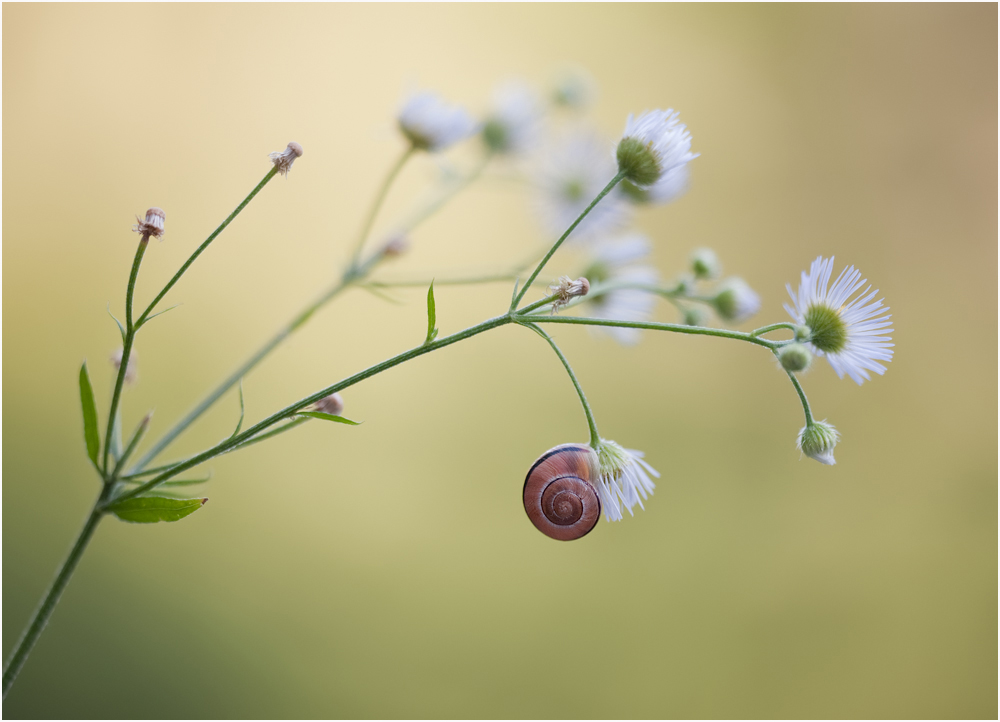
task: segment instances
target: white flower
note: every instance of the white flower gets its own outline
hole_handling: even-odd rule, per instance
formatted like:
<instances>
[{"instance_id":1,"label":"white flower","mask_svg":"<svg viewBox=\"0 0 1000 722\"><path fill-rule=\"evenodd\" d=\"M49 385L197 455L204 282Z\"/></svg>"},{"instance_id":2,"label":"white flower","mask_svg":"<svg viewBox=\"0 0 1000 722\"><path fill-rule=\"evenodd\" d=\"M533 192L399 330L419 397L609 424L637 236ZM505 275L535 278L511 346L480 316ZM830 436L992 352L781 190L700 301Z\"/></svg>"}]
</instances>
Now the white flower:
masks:
<instances>
[{"instance_id":1,"label":"white flower","mask_svg":"<svg viewBox=\"0 0 1000 722\"><path fill-rule=\"evenodd\" d=\"M671 198L671 193L666 192L665 188L676 189L678 176L670 177L671 172L683 166L698 155L690 152L691 137L685 125L679 123L677 112L669 109L648 111L636 118L630 114L622 137L616 149L616 157L620 171L625 173L625 179L644 189L649 189L653 196ZM659 189L654 188L659 182L665 185Z\"/></svg>"},{"instance_id":2,"label":"white flower","mask_svg":"<svg viewBox=\"0 0 1000 722\"><path fill-rule=\"evenodd\" d=\"M650 241L641 233L632 233L618 237L608 238L594 244L592 251L592 259L584 274L592 284L623 283L642 285L656 285L659 280L659 272L653 267L642 263L650 254ZM625 321L647 321L651 316L656 300L654 294L638 289L618 289L588 298L589 313L592 317ZM607 334L623 345L635 345L641 338L641 329L618 327L595 327L590 330L597 334Z\"/></svg>"},{"instance_id":3,"label":"white flower","mask_svg":"<svg viewBox=\"0 0 1000 722\"><path fill-rule=\"evenodd\" d=\"M753 316L760 308L760 298L746 282L736 276L725 280L717 286L715 295L712 301L714 309L722 319L735 323L739 323Z\"/></svg>"},{"instance_id":4,"label":"white flower","mask_svg":"<svg viewBox=\"0 0 1000 722\"><path fill-rule=\"evenodd\" d=\"M433 92L424 91L412 95L404 104L398 116L398 123L401 130L415 148L431 151L439 151L473 134L476 130L476 122L464 109L457 105L450 105Z\"/></svg>"},{"instance_id":5,"label":"white flower","mask_svg":"<svg viewBox=\"0 0 1000 722\"><path fill-rule=\"evenodd\" d=\"M870 378L869 370L882 375L887 368L879 362L890 362L893 355L891 339L892 325L882 300L873 301L879 290L870 291L870 285L851 299L867 282L853 266L844 269L831 286L829 285L834 259L820 256L812 263L808 273L803 272L797 295L790 284L786 286L793 302L792 306L785 304L785 309L797 323L807 326L811 333L809 345L818 355L825 356L840 378L846 374L859 385Z\"/></svg>"},{"instance_id":6,"label":"white flower","mask_svg":"<svg viewBox=\"0 0 1000 722\"><path fill-rule=\"evenodd\" d=\"M797 438L797 447L801 452L825 465L832 465L836 463L834 457L834 449L840 438L839 432L830 423L823 422L813 422L801 429Z\"/></svg>"},{"instance_id":7,"label":"white flower","mask_svg":"<svg viewBox=\"0 0 1000 722\"><path fill-rule=\"evenodd\" d=\"M534 175L539 191L536 195L536 207L544 227L551 235L559 236L570 226L613 178L616 173L614 162L608 157L606 141L596 134L586 130L574 130L554 141L546 150ZM631 214L631 209L618 194L609 194L597 204L566 241L580 242L618 230L626 224Z\"/></svg>"},{"instance_id":8,"label":"white flower","mask_svg":"<svg viewBox=\"0 0 1000 722\"><path fill-rule=\"evenodd\" d=\"M654 492L655 485L649 475L659 479L660 474L644 460L644 453L636 450L625 449L615 442L601 439L597 451L599 470L597 488L606 517L608 521L617 521L623 518L622 509L628 510L631 516L633 507L637 504L644 509L642 501Z\"/></svg>"},{"instance_id":9,"label":"white flower","mask_svg":"<svg viewBox=\"0 0 1000 722\"><path fill-rule=\"evenodd\" d=\"M499 153L516 154L523 153L533 147L539 139L543 110L533 91L523 83L509 82L500 86L494 91L492 108L483 128L483 139L492 150Z\"/></svg>"},{"instance_id":10,"label":"white flower","mask_svg":"<svg viewBox=\"0 0 1000 722\"><path fill-rule=\"evenodd\" d=\"M592 103L596 94L596 83L588 73L581 68L565 68L556 79L552 91L552 100L556 105L575 110L582 110Z\"/></svg>"},{"instance_id":11,"label":"white flower","mask_svg":"<svg viewBox=\"0 0 1000 722\"><path fill-rule=\"evenodd\" d=\"M628 201L639 204L665 204L671 202L688 191L690 171L687 164L683 164L668 171L649 188L644 189L627 180L622 181L618 187L619 191Z\"/></svg>"}]
</instances>

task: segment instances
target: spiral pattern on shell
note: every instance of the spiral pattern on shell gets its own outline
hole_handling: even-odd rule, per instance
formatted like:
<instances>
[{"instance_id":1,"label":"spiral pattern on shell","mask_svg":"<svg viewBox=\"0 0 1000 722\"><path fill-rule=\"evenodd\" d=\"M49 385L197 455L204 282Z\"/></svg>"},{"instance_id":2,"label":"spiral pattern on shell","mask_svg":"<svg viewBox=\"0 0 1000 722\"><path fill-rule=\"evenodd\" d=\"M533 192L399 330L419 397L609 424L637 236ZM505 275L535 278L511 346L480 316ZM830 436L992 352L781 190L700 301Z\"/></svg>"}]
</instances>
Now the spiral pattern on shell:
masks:
<instances>
[{"instance_id":1,"label":"spiral pattern on shell","mask_svg":"<svg viewBox=\"0 0 1000 722\"><path fill-rule=\"evenodd\" d=\"M566 541L580 538L591 531L599 519L601 508L599 496L591 481L594 476L595 453L588 446L577 444L565 444L549 450L536 461L528 472L524 485L523 496L524 507L529 518L538 530L554 539Z\"/></svg>"}]
</instances>

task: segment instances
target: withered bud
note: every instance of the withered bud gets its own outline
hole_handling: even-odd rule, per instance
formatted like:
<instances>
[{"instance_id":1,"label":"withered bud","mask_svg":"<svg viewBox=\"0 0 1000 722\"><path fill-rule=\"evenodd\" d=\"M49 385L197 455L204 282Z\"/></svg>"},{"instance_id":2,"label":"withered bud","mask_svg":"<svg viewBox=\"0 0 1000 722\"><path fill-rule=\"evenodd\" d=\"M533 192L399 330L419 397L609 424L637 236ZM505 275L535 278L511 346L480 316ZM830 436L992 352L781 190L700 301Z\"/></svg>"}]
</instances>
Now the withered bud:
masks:
<instances>
[{"instance_id":1,"label":"withered bud","mask_svg":"<svg viewBox=\"0 0 1000 722\"><path fill-rule=\"evenodd\" d=\"M124 380L126 384L131 385L135 383L137 379L137 355L134 349L130 353L129 360L126 369ZM109 360L116 370L120 370L124 350L120 348L112 354Z\"/></svg>"},{"instance_id":2,"label":"withered bud","mask_svg":"<svg viewBox=\"0 0 1000 722\"><path fill-rule=\"evenodd\" d=\"M301 145L295 142L290 142L284 151L270 153L269 157L276 167L281 175L287 175L290 170L292 165L297 158L303 156L303 150Z\"/></svg>"},{"instance_id":3,"label":"withered bud","mask_svg":"<svg viewBox=\"0 0 1000 722\"><path fill-rule=\"evenodd\" d=\"M563 276L558 279L557 283L549 287L550 295L557 296L552 305L552 313L555 313L559 308L568 304L572 298L587 295L590 289L590 284L587 278L583 277L573 280L567 276Z\"/></svg>"},{"instance_id":4,"label":"withered bud","mask_svg":"<svg viewBox=\"0 0 1000 722\"><path fill-rule=\"evenodd\" d=\"M404 236L400 235L391 238L387 240L382 249L381 253L384 258L395 258L401 256L409 250L410 245L409 240Z\"/></svg>"},{"instance_id":5,"label":"withered bud","mask_svg":"<svg viewBox=\"0 0 1000 722\"><path fill-rule=\"evenodd\" d=\"M321 399L315 403L315 408L320 412L336 416L338 416L344 411L344 403L343 399L339 393L334 393Z\"/></svg>"},{"instance_id":6,"label":"withered bud","mask_svg":"<svg viewBox=\"0 0 1000 722\"><path fill-rule=\"evenodd\" d=\"M165 218L165 214L163 210L157 207L153 207L146 210L145 220L141 220L136 216L137 224L133 226L133 231L141 234L146 238L150 237L161 238L164 234Z\"/></svg>"}]
</instances>

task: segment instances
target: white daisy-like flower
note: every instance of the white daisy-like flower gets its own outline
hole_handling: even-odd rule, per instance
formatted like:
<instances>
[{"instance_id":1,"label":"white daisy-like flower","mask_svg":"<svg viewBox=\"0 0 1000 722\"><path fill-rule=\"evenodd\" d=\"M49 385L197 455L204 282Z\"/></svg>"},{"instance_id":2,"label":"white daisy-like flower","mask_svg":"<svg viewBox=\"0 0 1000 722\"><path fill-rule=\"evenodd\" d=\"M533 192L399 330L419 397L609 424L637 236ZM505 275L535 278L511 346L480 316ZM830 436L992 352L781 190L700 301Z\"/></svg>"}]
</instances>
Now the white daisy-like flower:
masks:
<instances>
[{"instance_id":1,"label":"white daisy-like flower","mask_svg":"<svg viewBox=\"0 0 1000 722\"><path fill-rule=\"evenodd\" d=\"M794 305L785 304L784 308L796 322L809 328L811 333L809 345L818 355L824 356L841 379L846 374L859 385L870 379L869 370L882 375L886 369L882 362L890 362L893 356L891 339L892 325L882 300L873 301L879 290L871 291L869 286L858 293L867 282L853 266L845 268L830 287L834 258L824 259L821 255L812 263L808 272L802 272L798 293L793 290L791 284L786 285Z\"/></svg>"},{"instance_id":2,"label":"white daisy-like flower","mask_svg":"<svg viewBox=\"0 0 1000 722\"><path fill-rule=\"evenodd\" d=\"M759 295L742 279L737 277L731 277L721 282L716 288L716 293L712 300L713 307L722 319L735 323L741 323L757 313L761 304Z\"/></svg>"},{"instance_id":3,"label":"white daisy-like flower","mask_svg":"<svg viewBox=\"0 0 1000 722\"><path fill-rule=\"evenodd\" d=\"M398 122L400 129L415 148L434 152L443 150L455 143L475 133L478 124L461 106L449 104L433 92L423 91L410 96L398 114Z\"/></svg>"},{"instance_id":4,"label":"white daisy-like flower","mask_svg":"<svg viewBox=\"0 0 1000 722\"><path fill-rule=\"evenodd\" d=\"M644 509L642 502L654 492L655 485L650 477L660 478L660 474L644 460L644 453L636 450L626 449L613 441L601 439L597 451L599 474L596 486L607 521L617 521L623 518L623 509L633 514L632 509L637 504Z\"/></svg>"},{"instance_id":5,"label":"white daisy-like flower","mask_svg":"<svg viewBox=\"0 0 1000 722\"><path fill-rule=\"evenodd\" d=\"M614 177L616 173L614 162L607 154L608 144L601 136L588 130L577 129L553 141L540 159L537 170L532 174L539 191L536 195L536 208L543 225L549 234L559 236L572 224ZM601 200L567 239L567 243L584 242L618 230L625 226L631 216L631 209L618 194L612 193Z\"/></svg>"},{"instance_id":6,"label":"white daisy-like flower","mask_svg":"<svg viewBox=\"0 0 1000 722\"><path fill-rule=\"evenodd\" d=\"M690 172L686 163L668 171L656 182L648 188L642 188L627 180L621 182L618 187L620 193L629 201L638 204L662 205L673 201L686 192L690 184L689 180Z\"/></svg>"},{"instance_id":7,"label":"white daisy-like flower","mask_svg":"<svg viewBox=\"0 0 1000 722\"><path fill-rule=\"evenodd\" d=\"M493 93L492 109L488 115L482 131L483 140L491 150L498 153L509 154L521 154L533 148L539 140L542 128L543 109L534 92L524 83L512 81L499 86Z\"/></svg>"},{"instance_id":8,"label":"white daisy-like flower","mask_svg":"<svg viewBox=\"0 0 1000 722\"><path fill-rule=\"evenodd\" d=\"M593 285L615 282L643 285L656 285L660 279L656 268L643 263L650 255L651 245L647 237L639 233L631 233L622 236L603 239L593 245L590 262L584 274ZM645 321L650 319L656 302L655 296L649 292L637 289L618 289L588 298L589 315L596 318L627 321ZM609 335L620 344L628 346L638 344L642 333L640 329L620 327L591 327L592 333Z\"/></svg>"},{"instance_id":9,"label":"white daisy-like flower","mask_svg":"<svg viewBox=\"0 0 1000 722\"><path fill-rule=\"evenodd\" d=\"M691 153L691 137L685 126L678 121L678 115L673 109L648 111L637 117L629 116L622 138L619 142L615 153L620 173L625 173L625 179L657 196L673 197L663 189L676 186L677 176L671 178L670 174L699 155ZM660 182L665 186L659 190L654 187Z\"/></svg>"}]
</instances>

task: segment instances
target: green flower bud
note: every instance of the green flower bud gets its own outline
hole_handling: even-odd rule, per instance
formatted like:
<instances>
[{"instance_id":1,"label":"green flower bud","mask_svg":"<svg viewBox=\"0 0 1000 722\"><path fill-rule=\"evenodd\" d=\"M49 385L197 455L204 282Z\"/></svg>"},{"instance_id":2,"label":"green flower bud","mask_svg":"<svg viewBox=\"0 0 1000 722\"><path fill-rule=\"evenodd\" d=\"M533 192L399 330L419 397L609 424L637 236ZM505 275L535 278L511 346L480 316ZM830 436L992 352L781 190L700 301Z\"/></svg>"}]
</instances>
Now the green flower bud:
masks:
<instances>
[{"instance_id":1,"label":"green flower bud","mask_svg":"<svg viewBox=\"0 0 1000 722\"><path fill-rule=\"evenodd\" d=\"M787 371L792 372L798 372L805 371L810 366L812 359L812 355L808 349L802 344L795 343L783 347L779 350L777 355L782 367Z\"/></svg>"},{"instance_id":2,"label":"green flower bud","mask_svg":"<svg viewBox=\"0 0 1000 722\"><path fill-rule=\"evenodd\" d=\"M710 280L716 278L720 275L721 267L715 252L707 248L699 248L692 252L690 260L691 264L691 269L697 279L702 280Z\"/></svg>"},{"instance_id":3,"label":"green flower bud","mask_svg":"<svg viewBox=\"0 0 1000 722\"><path fill-rule=\"evenodd\" d=\"M794 340L798 342L808 342L811 338L811 330L806 326L795 326Z\"/></svg>"},{"instance_id":4,"label":"green flower bud","mask_svg":"<svg viewBox=\"0 0 1000 722\"><path fill-rule=\"evenodd\" d=\"M683 323L689 326L706 326L707 315L703 309L699 307L694 307L684 310Z\"/></svg>"},{"instance_id":5,"label":"green flower bud","mask_svg":"<svg viewBox=\"0 0 1000 722\"><path fill-rule=\"evenodd\" d=\"M799 433L797 440L797 447L801 452L825 465L835 465L833 451L840 438L839 434L833 426L824 422L815 422L803 428Z\"/></svg>"}]
</instances>

